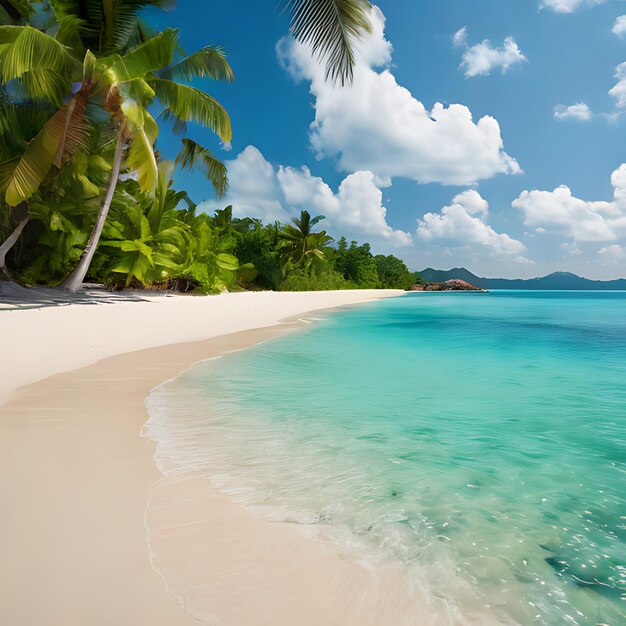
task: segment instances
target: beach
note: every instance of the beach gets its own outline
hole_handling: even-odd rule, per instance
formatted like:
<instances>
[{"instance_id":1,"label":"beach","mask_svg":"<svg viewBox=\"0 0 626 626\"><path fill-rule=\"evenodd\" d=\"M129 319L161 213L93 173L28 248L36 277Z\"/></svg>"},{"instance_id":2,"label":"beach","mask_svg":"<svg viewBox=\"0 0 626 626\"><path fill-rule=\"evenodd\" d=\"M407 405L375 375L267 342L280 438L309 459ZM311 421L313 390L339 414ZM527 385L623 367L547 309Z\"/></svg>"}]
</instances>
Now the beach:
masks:
<instances>
[{"instance_id":1,"label":"beach","mask_svg":"<svg viewBox=\"0 0 626 626\"><path fill-rule=\"evenodd\" d=\"M154 445L139 435L146 418L144 400L152 388L199 361L259 343L298 327L297 318L313 312L401 294L396 291L346 291L318 293L248 293L206 297L149 297L141 302L56 306L0 311L0 333L5 356L1 392L4 403L0 408L0 491L4 512L0 537L3 559L0 568L0 622L17 626L44 624L55 626L127 624L180 625L198 623L165 588L165 583L152 566L146 536L145 509L161 477L153 461ZM261 624L368 624L403 623L407 614L417 615L416 608L397 601L395 571L371 572L282 525L258 519L216 491L210 494L210 524L204 528L212 538L207 566L217 581L213 623L238 625ZM162 524L180 525L191 522L177 511L174 519L160 518ZM197 547L181 545L181 554ZM193 480L179 489L194 489Z\"/></svg>"},{"instance_id":2,"label":"beach","mask_svg":"<svg viewBox=\"0 0 626 626\"><path fill-rule=\"evenodd\" d=\"M387 626L556 623L621 623L623 474L624 295L619 293L497 292L486 294L405 294L401 292L358 291L314 293L243 293L209 297L83 293L78 304L16 301L0 310L0 337L5 353L0 410L0 550L0 623L12 626L152 625L221 624L228 626Z\"/></svg>"}]
</instances>

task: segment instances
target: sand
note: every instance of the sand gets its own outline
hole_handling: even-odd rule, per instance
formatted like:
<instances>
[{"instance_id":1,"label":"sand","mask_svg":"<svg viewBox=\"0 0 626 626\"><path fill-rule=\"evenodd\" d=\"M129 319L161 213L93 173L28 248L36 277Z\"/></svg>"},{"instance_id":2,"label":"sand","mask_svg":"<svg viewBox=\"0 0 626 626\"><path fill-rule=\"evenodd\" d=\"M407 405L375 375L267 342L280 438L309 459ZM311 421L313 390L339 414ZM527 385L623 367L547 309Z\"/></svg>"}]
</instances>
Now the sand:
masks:
<instances>
[{"instance_id":1,"label":"sand","mask_svg":"<svg viewBox=\"0 0 626 626\"><path fill-rule=\"evenodd\" d=\"M0 499L3 511L0 524L0 624L11 626L149 626L199 624L192 614L212 623L233 626L325 626L425 624L439 623L418 593L409 600L393 567L370 572L330 547L304 537L288 525L260 519L193 476L179 482L161 478L153 462L154 445L139 435L147 416L143 402L150 389L202 359L249 346L298 326L277 324L280 320L400 292L359 292L231 294L212 298L157 297L145 302L122 301L98 306L74 305L0 311L0 339L4 358L0 392L7 401L0 408ZM180 581L194 581L200 575L212 593L195 596Z\"/></svg>"}]
</instances>

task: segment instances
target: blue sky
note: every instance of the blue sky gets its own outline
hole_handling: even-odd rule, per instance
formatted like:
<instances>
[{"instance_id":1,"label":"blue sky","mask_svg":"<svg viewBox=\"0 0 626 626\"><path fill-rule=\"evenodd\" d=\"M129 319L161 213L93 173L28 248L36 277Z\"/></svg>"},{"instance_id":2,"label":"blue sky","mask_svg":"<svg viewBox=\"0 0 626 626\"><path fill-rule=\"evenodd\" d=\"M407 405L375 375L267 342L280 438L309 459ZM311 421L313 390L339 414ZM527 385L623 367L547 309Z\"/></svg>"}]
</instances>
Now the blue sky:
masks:
<instances>
[{"instance_id":1,"label":"blue sky","mask_svg":"<svg viewBox=\"0 0 626 626\"><path fill-rule=\"evenodd\" d=\"M208 212L232 202L236 213L284 220L304 207L327 216L326 225L331 233L370 242L375 251L400 255L411 268L464 266L481 275L529 277L563 269L595 278L626 276L626 164L626 147L626 64L626 17L626 2L619 0L543 0L490 0L471 2L464 0L380 0L371 13L374 32L361 44L354 84L345 90L323 82L320 69L306 49L287 38L288 18L274 13L275 2L204 3L179 0L175 11L150 17L158 25L182 28L182 44L190 51L207 44L224 45L236 75L235 84L204 84L230 112L235 135L228 152L205 130L192 128L193 137L216 151L230 166L231 191L226 199L216 201L207 182L199 175L177 174L176 187L186 189ZM164 131L158 145L165 157L174 157L178 141Z\"/></svg>"}]
</instances>

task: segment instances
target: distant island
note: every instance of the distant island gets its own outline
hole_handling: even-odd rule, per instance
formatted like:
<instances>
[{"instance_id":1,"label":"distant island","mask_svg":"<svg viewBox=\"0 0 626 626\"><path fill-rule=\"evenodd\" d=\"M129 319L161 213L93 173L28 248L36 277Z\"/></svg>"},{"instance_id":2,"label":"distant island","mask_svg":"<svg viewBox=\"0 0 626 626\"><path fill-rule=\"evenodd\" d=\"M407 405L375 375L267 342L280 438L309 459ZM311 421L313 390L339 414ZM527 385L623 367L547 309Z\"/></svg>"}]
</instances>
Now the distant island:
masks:
<instances>
[{"instance_id":1,"label":"distant island","mask_svg":"<svg viewBox=\"0 0 626 626\"><path fill-rule=\"evenodd\" d=\"M427 268L422 271L416 273L416 277L421 279L422 283L444 283L451 280L464 281L476 287L483 289L510 289L533 290L626 290L626 278L606 281L588 279L569 272L555 272L545 276L531 279L520 279L486 278L477 276L465 268L455 268L448 270L438 270Z\"/></svg>"}]
</instances>

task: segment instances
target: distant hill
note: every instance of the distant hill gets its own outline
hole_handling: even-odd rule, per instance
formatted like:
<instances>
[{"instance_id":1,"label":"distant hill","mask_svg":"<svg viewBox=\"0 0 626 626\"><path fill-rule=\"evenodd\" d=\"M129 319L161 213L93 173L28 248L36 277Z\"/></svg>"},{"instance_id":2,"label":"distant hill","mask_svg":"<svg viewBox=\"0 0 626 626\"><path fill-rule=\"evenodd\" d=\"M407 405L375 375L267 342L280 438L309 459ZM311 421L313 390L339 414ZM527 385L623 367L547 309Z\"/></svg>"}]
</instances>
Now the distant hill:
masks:
<instances>
[{"instance_id":1,"label":"distant hill","mask_svg":"<svg viewBox=\"0 0 626 626\"><path fill-rule=\"evenodd\" d=\"M477 287L485 289L511 289L534 290L626 290L626 279L621 279L606 281L593 280L584 278L569 272L556 272L543 277L539 277L531 279L518 279L486 278L477 276L465 268L455 268L446 271L428 268L418 273L425 282L444 282L451 279L458 279L463 280Z\"/></svg>"}]
</instances>

